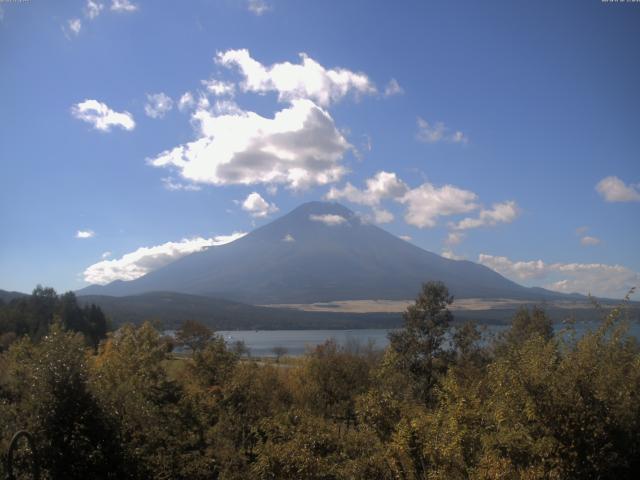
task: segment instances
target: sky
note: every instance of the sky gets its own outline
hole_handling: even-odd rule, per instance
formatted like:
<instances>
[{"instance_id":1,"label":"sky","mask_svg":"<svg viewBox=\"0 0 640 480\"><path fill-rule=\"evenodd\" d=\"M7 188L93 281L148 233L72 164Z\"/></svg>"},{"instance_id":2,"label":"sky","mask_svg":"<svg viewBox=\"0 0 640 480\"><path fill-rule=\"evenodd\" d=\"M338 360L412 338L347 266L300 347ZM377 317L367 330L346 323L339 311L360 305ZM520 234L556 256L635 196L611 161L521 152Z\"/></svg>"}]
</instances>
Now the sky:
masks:
<instances>
[{"instance_id":1,"label":"sky","mask_svg":"<svg viewBox=\"0 0 640 480\"><path fill-rule=\"evenodd\" d=\"M29 292L39 283L66 292L94 283L133 279L193 251L229 242L310 200L337 200L369 221L423 248L452 258L479 262L522 284L619 298L640 281L640 2L574 1L364 1L236 0L205 1L85 0L58 2L34 0L0 3L0 289Z\"/></svg>"}]
</instances>

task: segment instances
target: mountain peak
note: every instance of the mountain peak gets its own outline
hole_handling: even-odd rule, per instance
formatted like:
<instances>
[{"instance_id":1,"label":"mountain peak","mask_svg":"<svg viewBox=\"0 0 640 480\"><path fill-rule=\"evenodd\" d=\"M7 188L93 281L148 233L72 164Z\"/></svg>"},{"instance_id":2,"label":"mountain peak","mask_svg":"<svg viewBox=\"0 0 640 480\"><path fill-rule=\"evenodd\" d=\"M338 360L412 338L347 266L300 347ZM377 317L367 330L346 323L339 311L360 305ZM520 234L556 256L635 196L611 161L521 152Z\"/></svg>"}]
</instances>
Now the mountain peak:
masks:
<instances>
[{"instance_id":1,"label":"mountain peak","mask_svg":"<svg viewBox=\"0 0 640 480\"><path fill-rule=\"evenodd\" d=\"M310 201L299 206L289 213L289 215L299 216L297 215L339 215L347 219L355 216L354 212L340 203L324 201Z\"/></svg>"}]
</instances>

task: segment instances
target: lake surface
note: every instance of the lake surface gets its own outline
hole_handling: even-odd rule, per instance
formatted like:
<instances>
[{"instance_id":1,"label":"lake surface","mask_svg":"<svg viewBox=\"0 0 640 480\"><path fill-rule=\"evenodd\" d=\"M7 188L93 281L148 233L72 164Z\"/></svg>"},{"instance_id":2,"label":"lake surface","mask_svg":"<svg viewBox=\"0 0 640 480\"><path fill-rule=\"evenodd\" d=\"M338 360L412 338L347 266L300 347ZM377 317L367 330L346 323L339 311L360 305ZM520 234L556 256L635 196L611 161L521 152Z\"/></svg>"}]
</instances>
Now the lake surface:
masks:
<instances>
[{"instance_id":1,"label":"lake surface","mask_svg":"<svg viewBox=\"0 0 640 480\"><path fill-rule=\"evenodd\" d=\"M391 329L363 329L361 330L280 330L218 331L217 334L223 336L228 344L238 341L243 341L249 349L251 355L261 357L276 356L273 352L274 347L284 347L287 351L287 355L298 356L330 339L334 339L339 344L343 346L353 341L365 347L369 342L373 342L375 348L384 349L388 344L387 334ZM578 336L582 335L587 331L597 327L597 322L576 323L575 329ZM486 325L485 335L489 336L497 334L509 327L500 325ZM630 326L630 334L640 341L640 324L633 322ZM558 331L563 329L564 325L558 324L553 327Z\"/></svg>"}]
</instances>

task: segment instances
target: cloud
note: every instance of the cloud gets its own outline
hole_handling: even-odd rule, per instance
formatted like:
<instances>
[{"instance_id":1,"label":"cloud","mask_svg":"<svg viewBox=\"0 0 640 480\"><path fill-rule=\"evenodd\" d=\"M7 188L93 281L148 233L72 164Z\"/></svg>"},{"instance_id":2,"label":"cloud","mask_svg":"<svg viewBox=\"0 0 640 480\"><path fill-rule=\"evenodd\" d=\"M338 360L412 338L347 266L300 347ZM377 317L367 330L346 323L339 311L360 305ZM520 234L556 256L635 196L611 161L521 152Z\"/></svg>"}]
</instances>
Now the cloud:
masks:
<instances>
[{"instance_id":1,"label":"cloud","mask_svg":"<svg viewBox=\"0 0 640 480\"><path fill-rule=\"evenodd\" d=\"M399 238L408 242L410 242L412 239L412 237L408 235L400 235Z\"/></svg>"},{"instance_id":2,"label":"cloud","mask_svg":"<svg viewBox=\"0 0 640 480\"><path fill-rule=\"evenodd\" d=\"M93 99L87 99L84 101L76 104L71 107L71 112L74 117L85 122L92 124L95 129L106 132L110 131L112 127L119 127L129 131L135 129L135 123L131 114L127 111L121 112L117 112L109 108L106 104Z\"/></svg>"},{"instance_id":3,"label":"cloud","mask_svg":"<svg viewBox=\"0 0 640 480\"><path fill-rule=\"evenodd\" d=\"M449 232L447 238L446 238L444 243L449 246L459 245L464 238L465 234L461 232Z\"/></svg>"},{"instance_id":4,"label":"cloud","mask_svg":"<svg viewBox=\"0 0 640 480\"><path fill-rule=\"evenodd\" d=\"M465 260L465 256L460 256L454 253L452 249L446 249L441 252L441 256L448 259L453 260Z\"/></svg>"},{"instance_id":5,"label":"cloud","mask_svg":"<svg viewBox=\"0 0 640 480\"><path fill-rule=\"evenodd\" d=\"M74 35L78 35L80 33L82 26L82 22L79 18L76 18L68 20L67 25L68 27L68 31L74 34Z\"/></svg>"},{"instance_id":6,"label":"cloud","mask_svg":"<svg viewBox=\"0 0 640 480\"><path fill-rule=\"evenodd\" d=\"M436 225L438 217L467 213L480 208L477 195L473 192L450 185L438 187L428 182L412 189L393 172L380 171L365 181L365 189L360 189L348 182L343 188L332 187L324 197L328 200L346 200L353 203L372 207L374 220L378 214L378 223L384 223L392 220L394 215L378 206L387 199L406 205L405 220L408 224L421 228L432 227ZM461 230L512 222L519 214L519 209L514 201L493 204L492 209L481 209L477 218L465 218L457 224L449 224L453 228ZM449 240L457 239L457 244L464 237L458 233L450 233ZM370 220L371 216L365 215L365 219Z\"/></svg>"},{"instance_id":7,"label":"cloud","mask_svg":"<svg viewBox=\"0 0 640 480\"><path fill-rule=\"evenodd\" d=\"M247 5L247 9L252 13L258 16L260 16L267 12L271 10L272 7L264 0L248 0Z\"/></svg>"},{"instance_id":8,"label":"cloud","mask_svg":"<svg viewBox=\"0 0 640 480\"><path fill-rule=\"evenodd\" d=\"M213 79L207 80L202 80L202 83L205 87L207 91L216 96L233 96L235 92L235 84L228 82Z\"/></svg>"},{"instance_id":9,"label":"cloud","mask_svg":"<svg viewBox=\"0 0 640 480\"><path fill-rule=\"evenodd\" d=\"M366 186L363 191L355 187L350 183L347 183L344 188L340 189L332 187L325 197L329 200L336 200L345 199L353 203L370 206L376 206L383 200L389 198L398 198L403 196L410 188L392 172L381 171L365 181Z\"/></svg>"},{"instance_id":10,"label":"cloud","mask_svg":"<svg viewBox=\"0 0 640 480\"><path fill-rule=\"evenodd\" d=\"M607 297L622 298L630 288L640 284L640 274L620 265L611 265L596 263L587 264L577 263L554 263L548 264L541 260L525 261L513 261L506 257L480 254L478 258L478 262L513 280L547 280L546 288L565 293L591 293L598 296Z\"/></svg>"},{"instance_id":11,"label":"cloud","mask_svg":"<svg viewBox=\"0 0 640 480\"><path fill-rule=\"evenodd\" d=\"M473 192L450 185L445 185L441 187L437 187L427 182L418 187L407 192L399 201L407 206L407 210L404 217L406 222L419 228L432 227L436 225L438 217L464 213L474 210L479 207L476 203L477 195Z\"/></svg>"},{"instance_id":12,"label":"cloud","mask_svg":"<svg viewBox=\"0 0 640 480\"><path fill-rule=\"evenodd\" d=\"M195 100L192 93L190 92L186 92L179 98L177 106L180 111L184 111L194 106L195 102Z\"/></svg>"},{"instance_id":13,"label":"cloud","mask_svg":"<svg viewBox=\"0 0 640 480\"><path fill-rule=\"evenodd\" d=\"M99 16L104 7L102 3L92 0L88 0L85 7L84 11L85 15L88 19L92 20Z\"/></svg>"},{"instance_id":14,"label":"cloud","mask_svg":"<svg viewBox=\"0 0 640 480\"><path fill-rule=\"evenodd\" d=\"M394 220L394 215L389 211L384 209L374 208L373 211L373 219L376 224L381 224L388 223Z\"/></svg>"},{"instance_id":15,"label":"cloud","mask_svg":"<svg viewBox=\"0 0 640 480\"><path fill-rule=\"evenodd\" d=\"M95 232L91 230L78 230L75 235L75 238L80 239L85 239L92 238L95 236Z\"/></svg>"},{"instance_id":16,"label":"cloud","mask_svg":"<svg viewBox=\"0 0 640 480\"><path fill-rule=\"evenodd\" d=\"M449 128L445 126L443 122L436 122L435 124L431 124L419 116L417 119L418 131L415 137L420 141L426 143L448 142L451 143L468 143L468 137L460 131L451 132Z\"/></svg>"},{"instance_id":17,"label":"cloud","mask_svg":"<svg viewBox=\"0 0 640 480\"><path fill-rule=\"evenodd\" d=\"M325 107L340 100L350 93L357 95L372 94L376 92L376 88L365 74L340 68L332 69L327 69L304 53L300 53L301 63L293 64L289 62L277 63L267 67L251 57L249 51L245 49L218 52L216 59L217 63L229 68L236 67L245 78L240 87L245 91L258 93L277 92L279 100L288 102L298 99L310 99L320 105Z\"/></svg>"},{"instance_id":18,"label":"cloud","mask_svg":"<svg viewBox=\"0 0 640 480\"><path fill-rule=\"evenodd\" d=\"M325 225L332 226L340 225L348 221L346 218L340 215L334 214L312 214L309 216L309 220L324 223Z\"/></svg>"},{"instance_id":19,"label":"cloud","mask_svg":"<svg viewBox=\"0 0 640 480\"><path fill-rule=\"evenodd\" d=\"M172 177L166 177L161 179L165 189L169 191L200 191L201 187L197 185L191 184L187 184L175 181Z\"/></svg>"},{"instance_id":20,"label":"cloud","mask_svg":"<svg viewBox=\"0 0 640 480\"><path fill-rule=\"evenodd\" d=\"M106 259L110 257L111 257L112 253L113 252L107 251L105 251L101 256L102 259Z\"/></svg>"},{"instance_id":21,"label":"cloud","mask_svg":"<svg viewBox=\"0 0 640 480\"><path fill-rule=\"evenodd\" d=\"M595 188L598 193L604 198L606 202L631 202L640 201L640 184L635 185L631 184L627 185L619 178L615 176L609 176L599 181Z\"/></svg>"},{"instance_id":22,"label":"cloud","mask_svg":"<svg viewBox=\"0 0 640 480\"><path fill-rule=\"evenodd\" d=\"M389 82L385 88L384 95L386 97L394 96L396 95L400 95L404 93L404 89L400 86L396 79L392 78Z\"/></svg>"},{"instance_id":23,"label":"cloud","mask_svg":"<svg viewBox=\"0 0 640 480\"><path fill-rule=\"evenodd\" d=\"M288 234L281 240L288 243L290 243L295 242L295 238L290 234Z\"/></svg>"},{"instance_id":24,"label":"cloud","mask_svg":"<svg viewBox=\"0 0 640 480\"><path fill-rule=\"evenodd\" d=\"M516 219L520 214L520 210L515 201L507 201L502 203L496 203L492 205L492 209L481 209L477 218L466 218L457 223L454 228L458 230L463 230L488 226L494 226L500 223L510 223Z\"/></svg>"},{"instance_id":25,"label":"cloud","mask_svg":"<svg viewBox=\"0 0 640 480\"><path fill-rule=\"evenodd\" d=\"M279 210L275 204L267 202L261 195L256 192L251 192L242 203L242 209L250 213L251 216L255 218L263 218Z\"/></svg>"},{"instance_id":26,"label":"cloud","mask_svg":"<svg viewBox=\"0 0 640 480\"><path fill-rule=\"evenodd\" d=\"M161 92L154 94L146 94L147 102L144 107L146 115L154 119L161 118L168 112L173 108L173 100L168 96Z\"/></svg>"},{"instance_id":27,"label":"cloud","mask_svg":"<svg viewBox=\"0 0 640 480\"><path fill-rule=\"evenodd\" d=\"M294 100L290 106L276 113L273 118L265 118L254 112L242 111L220 114L200 108L191 116L199 131L199 139L163 152L148 161L150 165L158 167L172 167L178 169L183 178L194 182L220 185L283 184L293 189L300 189L315 185L323 185L338 181L347 171L339 162L351 146L336 128L332 118L327 112L308 100Z\"/></svg>"},{"instance_id":28,"label":"cloud","mask_svg":"<svg viewBox=\"0 0 640 480\"><path fill-rule=\"evenodd\" d=\"M138 5L132 3L128 0L112 0L110 9L115 12L122 13L133 12L138 10Z\"/></svg>"},{"instance_id":29,"label":"cloud","mask_svg":"<svg viewBox=\"0 0 640 480\"><path fill-rule=\"evenodd\" d=\"M222 245L236 240L247 234L235 232L230 235L223 235L210 238L197 237L176 242L168 242L160 245L149 247L142 247L117 259L103 260L88 267L84 272L84 280L92 284L104 285L116 280L133 280L189 254L214 246Z\"/></svg>"},{"instance_id":30,"label":"cloud","mask_svg":"<svg viewBox=\"0 0 640 480\"><path fill-rule=\"evenodd\" d=\"M591 236L585 236L581 238L580 243L584 246L593 246L597 245L601 243L601 241L599 238Z\"/></svg>"}]
</instances>

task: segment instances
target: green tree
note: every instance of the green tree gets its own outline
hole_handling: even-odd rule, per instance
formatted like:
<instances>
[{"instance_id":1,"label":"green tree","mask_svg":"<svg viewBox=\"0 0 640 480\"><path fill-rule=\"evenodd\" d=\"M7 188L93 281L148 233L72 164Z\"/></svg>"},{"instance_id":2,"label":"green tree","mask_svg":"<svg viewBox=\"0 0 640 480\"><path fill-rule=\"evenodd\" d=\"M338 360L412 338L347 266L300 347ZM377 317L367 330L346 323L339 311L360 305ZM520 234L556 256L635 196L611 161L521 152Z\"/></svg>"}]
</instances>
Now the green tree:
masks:
<instances>
[{"instance_id":1,"label":"green tree","mask_svg":"<svg viewBox=\"0 0 640 480\"><path fill-rule=\"evenodd\" d=\"M185 320L176 333L176 341L180 344L189 347L192 352L196 352L202 350L209 342L213 336L213 332L205 325L199 322L191 320Z\"/></svg>"},{"instance_id":2,"label":"green tree","mask_svg":"<svg viewBox=\"0 0 640 480\"><path fill-rule=\"evenodd\" d=\"M416 300L414 305L409 306L403 315L404 321L403 329L389 333L390 348L395 354L396 367L401 371L409 375L412 380L416 397L428 405L434 399L433 390L441 374L446 370L447 362L447 351L443 348L444 336L449 328L453 316L447 307L454 301L446 286L441 282L428 282L422 285L422 290Z\"/></svg>"},{"instance_id":3,"label":"green tree","mask_svg":"<svg viewBox=\"0 0 640 480\"><path fill-rule=\"evenodd\" d=\"M80 335L64 332L60 325L54 324L47 335L36 345L25 339L14 344L6 355L8 374L2 379L9 382L3 387L11 397L15 407L12 431L24 427L34 434L37 446L38 458L47 478L83 479L90 478L128 478L128 473L114 424L107 418L88 388L88 375L84 340Z\"/></svg>"}]
</instances>

